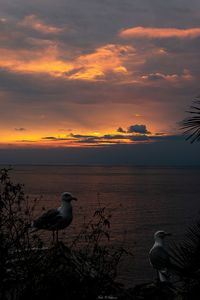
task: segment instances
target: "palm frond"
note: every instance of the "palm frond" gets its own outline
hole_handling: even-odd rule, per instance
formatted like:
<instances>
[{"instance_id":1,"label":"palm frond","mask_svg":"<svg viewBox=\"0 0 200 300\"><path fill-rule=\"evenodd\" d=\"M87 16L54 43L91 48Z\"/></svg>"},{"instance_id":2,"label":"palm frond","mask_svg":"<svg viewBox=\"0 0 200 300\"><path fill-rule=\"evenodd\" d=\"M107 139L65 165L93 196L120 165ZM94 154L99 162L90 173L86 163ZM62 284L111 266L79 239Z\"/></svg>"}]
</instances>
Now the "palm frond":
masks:
<instances>
[{"instance_id":1,"label":"palm frond","mask_svg":"<svg viewBox=\"0 0 200 300\"><path fill-rule=\"evenodd\" d=\"M189 278L197 278L197 276L200 280L199 274L200 270L200 221L199 219L196 223L189 227L185 235L185 237L183 241L179 244L174 244L170 247L171 257L172 264L175 266L175 270L178 270L179 275Z\"/></svg>"},{"instance_id":2,"label":"palm frond","mask_svg":"<svg viewBox=\"0 0 200 300\"><path fill-rule=\"evenodd\" d=\"M192 102L195 104L191 106L189 111L186 112L192 115L191 116L187 118L186 118L180 123L182 131L183 130L184 130L183 133L186 137L186 140L190 140L191 142L192 143L196 141L200 141L200 98L198 97Z\"/></svg>"}]
</instances>

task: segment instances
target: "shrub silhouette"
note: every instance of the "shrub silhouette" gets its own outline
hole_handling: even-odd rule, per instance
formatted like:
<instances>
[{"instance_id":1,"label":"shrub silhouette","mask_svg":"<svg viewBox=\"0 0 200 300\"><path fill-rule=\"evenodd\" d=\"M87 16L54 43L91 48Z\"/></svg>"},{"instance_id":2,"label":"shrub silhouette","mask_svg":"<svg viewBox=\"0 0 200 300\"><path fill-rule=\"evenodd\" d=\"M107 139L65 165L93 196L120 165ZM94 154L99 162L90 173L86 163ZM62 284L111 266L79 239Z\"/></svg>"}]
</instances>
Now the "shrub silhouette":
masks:
<instances>
[{"instance_id":1,"label":"shrub silhouette","mask_svg":"<svg viewBox=\"0 0 200 300\"><path fill-rule=\"evenodd\" d=\"M123 292L121 285L115 282L118 265L124 254L129 255L133 255L122 248L115 249L105 242L110 239L110 216L107 212L105 207L97 209L92 217L88 222L84 224L79 234L74 240L68 248L62 241L47 247L37 234L29 234L29 225L33 217L34 208L37 204L37 199L32 203L24 193L24 188L22 184L14 184L11 180L8 169L2 169L0 175L0 283L1 287L0 292L0 299L26 300L39 299L96 299L104 295L118 295Z\"/></svg>"}]
</instances>

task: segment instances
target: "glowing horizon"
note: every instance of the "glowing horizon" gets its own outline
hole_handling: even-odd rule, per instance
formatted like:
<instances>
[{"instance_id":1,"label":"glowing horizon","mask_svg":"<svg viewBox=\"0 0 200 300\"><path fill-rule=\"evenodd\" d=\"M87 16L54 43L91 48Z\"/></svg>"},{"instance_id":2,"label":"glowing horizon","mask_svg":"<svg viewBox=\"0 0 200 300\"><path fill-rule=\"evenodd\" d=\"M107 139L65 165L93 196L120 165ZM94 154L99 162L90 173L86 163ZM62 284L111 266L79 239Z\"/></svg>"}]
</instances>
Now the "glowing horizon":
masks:
<instances>
[{"instance_id":1,"label":"glowing horizon","mask_svg":"<svg viewBox=\"0 0 200 300\"><path fill-rule=\"evenodd\" d=\"M128 10L121 10L118 2L112 6L94 1L94 6L88 3L84 6L81 1L65 3L59 0L56 8L52 0L41 3L34 2L29 8L24 0L19 0L19 4L24 10L16 9L14 3L9 5L3 2L0 18L0 102L1 106L0 131L0 148L48 148L71 147L75 148L94 147L105 147L117 145L144 145L178 139L180 134L178 122L185 118L185 111L192 100L198 94L199 84L199 72L198 67L200 29L195 18L196 11L186 4L182 5L188 13L181 18L182 6L175 9L169 4L169 13L173 8L173 14L166 14L166 8L151 4L154 10L150 11L146 2L136 3L127 1ZM132 132L127 128L133 128Z\"/></svg>"}]
</instances>

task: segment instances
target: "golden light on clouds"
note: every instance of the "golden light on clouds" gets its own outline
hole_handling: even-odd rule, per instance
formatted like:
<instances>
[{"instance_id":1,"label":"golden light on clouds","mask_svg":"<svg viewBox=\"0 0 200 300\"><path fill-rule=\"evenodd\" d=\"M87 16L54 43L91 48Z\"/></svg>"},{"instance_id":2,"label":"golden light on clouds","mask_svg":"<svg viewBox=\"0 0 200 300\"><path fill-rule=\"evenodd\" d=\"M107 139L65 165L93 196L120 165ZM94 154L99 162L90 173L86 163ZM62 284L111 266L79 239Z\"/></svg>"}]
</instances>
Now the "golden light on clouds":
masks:
<instances>
[{"instance_id":1,"label":"golden light on clouds","mask_svg":"<svg viewBox=\"0 0 200 300\"><path fill-rule=\"evenodd\" d=\"M27 146L43 148L44 147L78 147L97 146L108 145L123 144L144 143L151 142L149 138L152 134L146 130L146 125L135 125L131 127L141 128L145 131L139 132L129 131L129 129L125 130L119 131L119 129L112 129L105 131L94 132L90 131L81 131L77 133L67 132L67 131L60 133L60 132L40 130L38 131L30 131L23 128L15 128L10 134L10 131L4 131L4 135L3 133L0 144L0 148L7 144L12 145L18 147L22 147Z\"/></svg>"},{"instance_id":2,"label":"golden light on clouds","mask_svg":"<svg viewBox=\"0 0 200 300\"><path fill-rule=\"evenodd\" d=\"M133 28L124 29L120 31L119 35L123 38L163 38L161 39L168 38L177 38L181 39L188 38L195 38L200 36L200 27L194 28L185 29L171 28L165 28L145 27L131 27Z\"/></svg>"},{"instance_id":3,"label":"golden light on clouds","mask_svg":"<svg viewBox=\"0 0 200 300\"><path fill-rule=\"evenodd\" d=\"M120 144L148 143L152 141L151 137L158 132L172 133L171 124L179 117L168 108L173 106L175 102L181 101L183 94L195 90L195 83L198 73L194 56L194 44L191 52L187 55L187 46L189 50L194 38L200 37L200 27L187 29L154 27L133 27L122 29L125 23L130 26L131 22L116 24L115 30L96 35L97 26L92 29L90 23L86 29L75 22L68 23L64 18L57 19L50 16L32 12L27 15L12 19L6 16L0 19L1 28L0 37L1 42L0 53L0 65L3 90L0 98L1 104L5 111L0 121L1 129L1 144L12 144L21 147L25 146L36 147L78 147ZM127 127L139 124L148 127L148 132L128 132ZM177 42L165 40L169 38L183 39L176 48ZM158 42L155 38L165 39ZM87 41L89 31L91 35Z\"/></svg>"},{"instance_id":4,"label":"golden light on clouds","mask_svg":"<svg viewBox=\"0 0 200 300\"><path fill-rule=\"evenodd\" d=\"M46 24L45 22L41 20L35 15L27 15L29 16L25 16L25 17L20 23L19 21L19 25L26 27L31 28L42 33L47 34L55 34L59 33L63 31L63 28L61 28L54 26Z\"/></svg>"},{"instance_id":5,"label":"golden light on clouds","mask_svg":"<svg viewBox=\"0 0 200 300\"><path fill-rule=\"evenodd\" d=\"M21 50L15 51L4 49L0 49L0 66L14 72L29 73L46 73L51 76L60 77L73 80L95 80L104 79L107 73L120 74L124 76L128 75L128 71L125 65L131 57L136 56L135 49L131 46L126 46L109 44L96 49L93 53L80 56L74 59L68 60L61 59L62 54L57 46L51 46L44 50L36 51L32 52L32 51ZM134 62L138 64L142 63L141 59Z\"/></svg>"},{"instance_id":6,"label":"golden light on clouds","mask_svg":"<svg viewBox=\"0 0 200 300\"><path fill-rule=\"evenodd\" d=\"M130 56L135 54L135 49L131 46L126 46L111 44L109 44L102 47L96 49L96 52L92 53L78 57L75 63L75 67L80 67L80 71L75 74L70 76L71 79L86 79L90 80L105 76L107 72L127 74L128 72L124 65Z\"/></svg>"},{"instance_id":7,"label":"golden light on clouds","mask_svg":"<svg viewBox=\"0 0 200 300\"><path fill-rule=\"evenodd\" d=\"M53 76L60 76L69 70L73 69L73 65L69 62L64 62L58 58L58 52L57 47L49 47L42 51L31 51L21 50L15 51L4 49L0 49L0 67L9 69L9 71L25 73L46 73Z\"/></svg>"}]
</instances>

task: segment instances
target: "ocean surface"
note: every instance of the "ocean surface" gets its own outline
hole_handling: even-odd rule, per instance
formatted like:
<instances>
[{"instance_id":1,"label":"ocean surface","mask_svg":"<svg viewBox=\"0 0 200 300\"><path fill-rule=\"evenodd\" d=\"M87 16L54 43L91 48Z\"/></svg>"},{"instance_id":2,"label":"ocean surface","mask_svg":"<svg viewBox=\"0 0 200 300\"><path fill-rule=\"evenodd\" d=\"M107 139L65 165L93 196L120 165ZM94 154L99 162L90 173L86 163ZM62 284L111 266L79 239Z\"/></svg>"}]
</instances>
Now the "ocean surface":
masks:
<instances>
[{"instance_id":1,"label":"ocean surface","mask_svg":"<svg viewBox=\"0 0 200 300\"><path fill-rule=\"evenodd\" d=\"M43 206L47 209L60 205L60 194L65 191L70 192L79 199L77 202L73 202L74 212L74 219L70 227L65 230L65 236L69 242L78 234L85 219L89 219L93 214L95 209L99 207L99 200L102 207L106 206L112 215L111 222L111 244L126 247L133 252L134 258L127 258L120 264L118 280L129 286L150 281L154 278L155 274L149 263L148 257L148 253L153 243L153 235L156 230L165 230L172 233L171 241L181 241L188 226L192 224L197 218L200 218L200 168L143 167L121 166L14 166L11 172L13 180L18 183L24 183L26 194L33 198L42 196L39 201L38 208L35 213L39 215Z\"/></svg>"}]
</instances>

